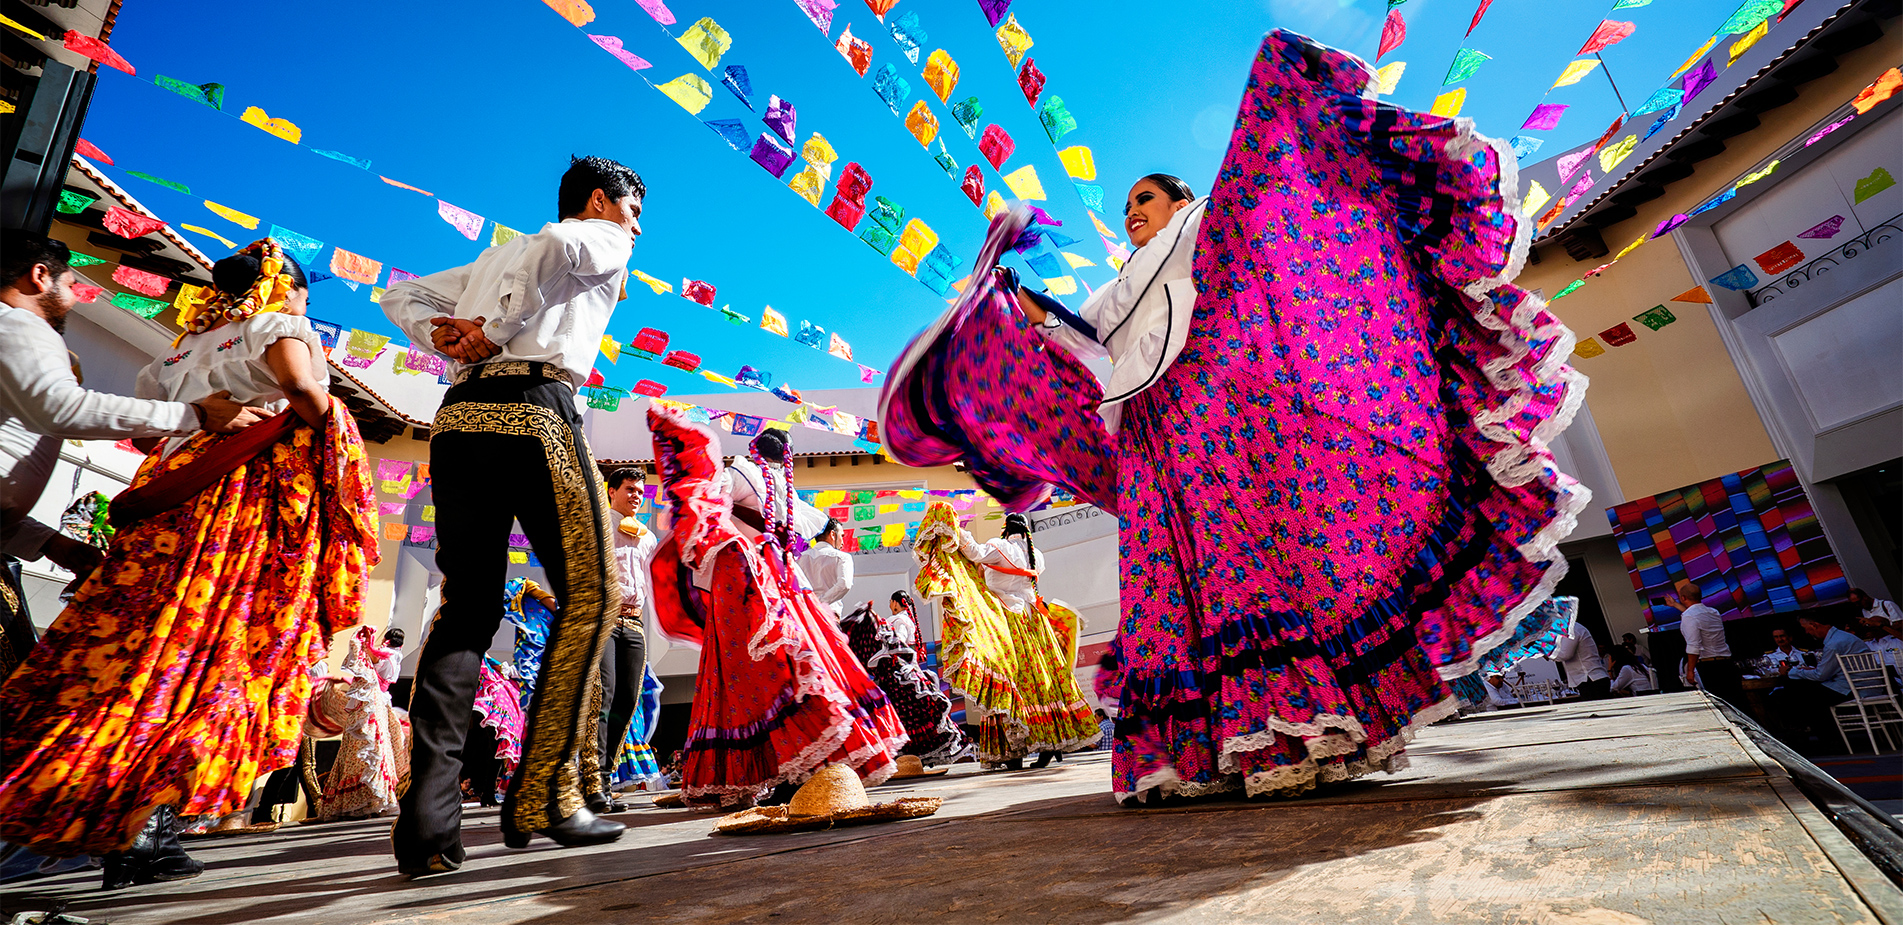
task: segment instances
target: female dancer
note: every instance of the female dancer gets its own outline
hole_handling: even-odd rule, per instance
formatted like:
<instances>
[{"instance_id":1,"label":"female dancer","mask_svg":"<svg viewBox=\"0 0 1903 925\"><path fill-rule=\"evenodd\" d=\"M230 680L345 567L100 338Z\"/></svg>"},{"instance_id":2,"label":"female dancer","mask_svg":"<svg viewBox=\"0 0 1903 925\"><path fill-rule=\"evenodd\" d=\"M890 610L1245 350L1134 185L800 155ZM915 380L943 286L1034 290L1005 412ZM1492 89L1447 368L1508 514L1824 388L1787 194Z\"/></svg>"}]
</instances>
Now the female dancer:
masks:
<instances>
[{"instance_id":1,"label":"female dancer","mask_svg":"<svg viewBox=\"0 0 1903 925\"><path fill-rule=\"evenodd\" d=\"M361 624L352 636L342 670L347 679L348 716L337 758L330 770L315 813L320 822L380 815L395 809L402 790L407 786L410 743L407 713L393 706L388 688L399 676L400 654L379 641L375 627Z\"/></svg>"},{"instance_id":2,"label":"female dancer","mask_svg":"<svg viewBox=\"0 0 1903 925\"><path fill-rule=\"evenodd\" d=\"M109 554L0 694L0 838L55 856L105 854L107 886L193 877L203 869L177 845L173 828L178 815L224 815L244 806L257 775L293 763L311 684L306 668L325 657L333 632L358 622L365 579L378 558L375 509L361 439L348 409L328 395L321 341L303 315L307 292L302 269L268 238L214 266L215 294L180 315L186 329L171 354L140 373L140 394L186 401L228 389L235 400L289 409L237 435L176 438L153 452L110 510L116 533Z\"/></svg>"},{"instance_id":3,"label":"female dancer","mask_svg":"<svg viewBox=\"0 0 1903 925\"><path fill-rule=\"evenodd\" d=\"M878 615L870 601L842 617L840 628L846 635L853 651L893 705L909 738L901 753L918 756L922 764L929 766L954 761L969 751L970 743L958 724L951 719L951 700L942 690L937 676L922 666L916 649L917 627L910 595L903 590L894 592L889 603L890 618Z\"/></svg>"},{"instance_id":4,"label":"female dancer","mask_svg":"<svg viewBox=\"0 0 1903 925\"><path fill-rule=\"evenodd\" d=\"M1279 31L1264 40L1214 194L1201 204L1174 178L1148 177L1130 190L1125 227L1139 249L1118 277L1075 314L1025 302L997 279L975 287L896 364L882 403L882 429L900 462L924 466L954 455L1021 503L1035 500L1039 482L1057 481L1120 515L1121 624L1104 684L1119 695L1112 787L1121 800L1224 792L1285 793L1404 764L1401 748L1417 728L1456 709L1442 674L1463 674L1546 597L1565 569L1557 549L1587 494L1555 467L1545 443L1563 429L1582 397L1584 380L1563 364L1574 340L1538 298L1508 284L1523 262L1530 227L1518 213L1513 156L1503 143L1475 136L1470 122L1408 112L1363 96L1373 73L1361 60ZM1044 349L1018 311L1060 343L1114 358L1110 387L1102 388L1074 356ZM1016 368L1032 396L969 387L969 369ZM1000 218L978 269L987 271L1028 220ZM932 387L960 393L957 403L929 400Z\"/></svg>"},{"instance_id":5,"label":"female dancer","mask_svg":"<svg viewBox=\"0 0 1903 925\"><path fill-rule=\"evenodd\" d=\"M686 801L748 806L768 794L785 795L827 763L847 764L869 783L880 783L894 771L893 755L906 743L904 726L883 693L860 666L829 612L805 586L792 565L795 505L790 453L781 432L770 430L754 439L747 467L721 468L714 434L665 409L651 408L647 415L673 524L652 563L658 624L672 638L701 647L697 690L682 758L682 795Z\"/></svg>"},{"instance_id":6,"label":"female dancer","mask_svg":"<svg viewBox=\"0 0 1903 925\"><path fill-rule=\"evenodd\" d=\"M920 594L938 600L944 615L943 654L946 679L966 696L967 720L979 726L978 758L990 767L1022 768L1022 757L1031 752L1067 752L1087 747L1099 738L1095 720L1065 656L1065 647L1042 612L1034 608L1035 592L1010 591L1009 601L990 588L992 569L980 560L992 560L1011 570L1002 577L1027 578L1032 562L1024 536L981 544L957 526L950 505L934 501L921 523L914 549L921 566L915 585Z\"/></svg>"}]
</instances>

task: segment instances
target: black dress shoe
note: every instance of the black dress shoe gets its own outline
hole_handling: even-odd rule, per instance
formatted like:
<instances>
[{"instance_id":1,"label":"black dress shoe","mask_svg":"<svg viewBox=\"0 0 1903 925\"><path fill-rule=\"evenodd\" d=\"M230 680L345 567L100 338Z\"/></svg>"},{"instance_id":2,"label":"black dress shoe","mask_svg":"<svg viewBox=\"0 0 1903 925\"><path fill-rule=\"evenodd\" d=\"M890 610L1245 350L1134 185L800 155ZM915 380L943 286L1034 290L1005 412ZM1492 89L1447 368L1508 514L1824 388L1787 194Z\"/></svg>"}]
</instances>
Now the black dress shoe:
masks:
<instances>
[{"instance_id":1,"label":"black dress shoe","mask_svg":"<svg viewBox=\"0 0 1903 925\"><path fill-rule=\"evenodd\" d=\"M533 834L541 834L565 847L577 847L611 842L619 838L626 828L624 824L601 818L585 807L579 809L572 815L550 826L530 832L523 832L514 827L509 808L506 804L503 810L503 832L505 845L511 848L526 848Z\"/></svg>"},{"instance_id":2,"label":"black dress shoe","mask_svg":"<svg viewBox=\"0 0 1903 925\"><path fill-rule=\"evenodd\" d=\"M400 874L413 878L458 870L462 864L462 857L452 857L447 853L439 853L419 863L411 863L399 861L398 870ZM460 849L456 854L461 855Z\"/></svg>"},{"instance_id":3,"label":"black dress shoe","mask_svg":"<svg viewBox=\"0 0 1903 925\"><path fill-rule=\"evenodd\" d=\"M1040 769L1046 767L1051 762L1054 752L1040 752L1038 758L1029 767L1033 769Z\"/></svg>"},{"instance_id":4,"label":"black dress shoe","mask_svg":"<svg viewBox=\"0 0 1903 925\"><path fill-rule=\"evenodd\" d=\"M625 804L615 800L604 793L594 793L586 795L585 804L589 810L597 815L625 812L629 807Z\"/></svg>"},{"instance_id":5,"label":"black dress shoe","mask_svg":"<svg viewBox=\"0 0 1903 925\"><path fill-rule=\"evenodd\" d=\"M460 868L466 859L466 852L459 841L440 851L426 856L404 851L400 848L396 852L398 871L405 876L418 877L454 871Z\"/></svg>"}]
</instances>

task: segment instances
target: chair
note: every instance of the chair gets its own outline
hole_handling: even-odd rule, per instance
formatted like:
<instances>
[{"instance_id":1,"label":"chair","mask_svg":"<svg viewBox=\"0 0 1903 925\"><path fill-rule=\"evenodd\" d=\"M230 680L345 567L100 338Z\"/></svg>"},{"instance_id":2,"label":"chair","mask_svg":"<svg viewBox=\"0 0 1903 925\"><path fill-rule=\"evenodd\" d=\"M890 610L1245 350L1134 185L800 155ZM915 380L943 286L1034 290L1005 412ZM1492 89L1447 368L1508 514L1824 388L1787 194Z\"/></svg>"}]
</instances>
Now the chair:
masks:
<instances>
[{"instance_id":1,"label":"chair","mask_svg":"<svg viewBox=\"0 0 1903 925\"><path fill-rule=\"evenodd\" d=\"M1848 752L1855 755L1848 738L1849 731L1860 731L1869 739L1874 753L1881 753L1877 746L1876 735L1881 732L1887 745L1894 750L1896 740L1892 738L1889 726L1903 727L1903 707L1888 672L1875 652L1837 655L1839 666L1851 689L1851 699L1832 707L1832 714Z\"/></svg>"}]
</instances>

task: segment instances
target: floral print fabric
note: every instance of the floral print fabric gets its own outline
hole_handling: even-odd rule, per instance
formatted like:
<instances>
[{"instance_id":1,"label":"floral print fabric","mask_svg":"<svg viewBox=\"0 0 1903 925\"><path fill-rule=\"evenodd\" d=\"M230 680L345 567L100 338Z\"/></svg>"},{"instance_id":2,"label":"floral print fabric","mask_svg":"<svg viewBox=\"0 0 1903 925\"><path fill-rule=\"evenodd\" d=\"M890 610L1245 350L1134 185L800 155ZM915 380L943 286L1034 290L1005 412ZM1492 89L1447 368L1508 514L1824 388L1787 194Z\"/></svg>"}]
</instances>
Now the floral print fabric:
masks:
<instances>
[{"instance_id":1,"label":"floral print fabric","mask_svg":"<svg viewBox=\"0 0 1903 925\"><path fill-rule=\"evenodd\" d=\"M944 624L942 647L945 680L965 695L968 720L984 728L986 719L993 722L992 734L980 736L978 757L994 764L1036 751L1075 751L1098 741L1097 723L1073 671L1073 652L1053 629L1053 621L1041 604L1017 613L1009 609L985 586L984 567L961 554L959 531L951 505L936 500L926 510L913 551L921 566L914 587L921 596L939 601Z\"/></svg>"},{"instance_id":2,"label":"floral print fabric","mask_svg":"<svg viewBox=\"0 0 1903 925\"><path fill-rule=\"evenodd\" d=\"M1120 685L1112 786L1119 793L1298 792L1322 782L1400 766L1402 746L1417 726L1451 713L1455 705L1441 675L1460 673L1548 594L1565 567L1555 548L1587 496L1555 467L1543 442L1561 430L1582 396L1584 380L1562 365L1572 337L1536 298L1510 285L1528 234L1501 190L1503 149L1452 120L1404 111L1360 96L1371 74L1361 60L1280 31L1264 40L1202 228L1194 267L1199 294L1188 345L1157 385L1128 403L1118 437L1122 466Z\"/></svg>"},{"instance_id":3,"label":"floral print fabric","mask_svg":"<svg viewBox=\"0 0 1903 925\"><path fill-rule=\"evenodd\" d=\"M350 412L335 398L323 429L301 426L187 502L118 532L103 564L86 582L18 672L0 690L0 714L8 718L0 737L0 838L52 856L119 851L131 843L155 807L172 804L181 816L228 814L244 806L257 775L293 764L311 686L307 666L326 656L332 633L359 621L365 579L378 560L377 522L363 445ZM168 457L150 456L133 481L135 488L206 453L222 438L201 432Z\"/></svg>"}]
</instances>

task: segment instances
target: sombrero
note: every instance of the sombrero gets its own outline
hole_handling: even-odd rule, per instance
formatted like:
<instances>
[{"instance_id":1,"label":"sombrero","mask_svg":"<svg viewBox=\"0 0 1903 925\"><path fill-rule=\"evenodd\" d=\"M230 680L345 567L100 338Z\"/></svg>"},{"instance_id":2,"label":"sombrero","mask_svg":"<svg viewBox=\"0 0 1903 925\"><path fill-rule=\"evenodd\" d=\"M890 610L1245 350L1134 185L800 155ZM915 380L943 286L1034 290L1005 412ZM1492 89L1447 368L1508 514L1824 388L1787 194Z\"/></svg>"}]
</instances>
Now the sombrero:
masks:
<instances>
[{"instance_id":1,"label":"sombrero","mask_svg":"<svg viewBox=\"0 0 1903 925\"><path fill-rule=\"evenodd\" d=\"M723 817L715 822L713 834L733 835L779 833L865 824L933 815L942 804L941 798L908 798L875 805L871 803L857 774L844 765L832 764L822 769L801 786L785 807L757 807Z\"/></svg>"},{"instance_id":2,"label":"sombrero","mask_svg":"<svg viewBox=\"0 0 1903 925\"><path fill-rule=\"evenodd\" d=\"M918 756L914 755L899 755L896 760L896 769L894 774L889 778L887 782L926 777L940 776L948 773L949 767L941 767L927 770Z\"/></svg>"}]
</instances>

